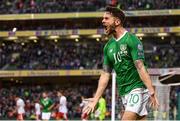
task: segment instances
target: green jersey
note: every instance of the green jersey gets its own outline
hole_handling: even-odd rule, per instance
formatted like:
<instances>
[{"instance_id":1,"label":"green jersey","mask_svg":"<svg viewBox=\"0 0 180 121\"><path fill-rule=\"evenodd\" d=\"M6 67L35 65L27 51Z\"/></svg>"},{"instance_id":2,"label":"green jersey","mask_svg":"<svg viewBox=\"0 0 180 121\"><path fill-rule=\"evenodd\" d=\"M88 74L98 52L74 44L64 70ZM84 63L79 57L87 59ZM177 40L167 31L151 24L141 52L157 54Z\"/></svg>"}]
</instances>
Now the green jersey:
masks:
<instances>
[{"instance_id":1,"label":"green jersey","mask_svg":"<svg viewBox=\"0 0 180 121\"><path fill-rule=\"evenodd\" d=\"M141 80L134 63L135 60L139 60L139 59L143 60L143 63L145 60L143 47L141 41L134 35L128 32L126 32L122 37L116 40L116 39L112 37L107 43L104 48L104 60L103 64L106 65L110 66L116 73L116 78L119 94L122 96L128 93L132 90L136 88L145 87L144 83Z\"/></svg>"},{"instance_id":2,"label":"green jersey","mask_svg":"<svg viewBox=\"0 0 180 121\"><path fill-rule=\"evenodd\" d=\"M43 107L42 113L43 112L52 112L48 109L53 105L53 101L49 98L45 99L41 99L40 102Z\"/></svg>"}]
</instances>

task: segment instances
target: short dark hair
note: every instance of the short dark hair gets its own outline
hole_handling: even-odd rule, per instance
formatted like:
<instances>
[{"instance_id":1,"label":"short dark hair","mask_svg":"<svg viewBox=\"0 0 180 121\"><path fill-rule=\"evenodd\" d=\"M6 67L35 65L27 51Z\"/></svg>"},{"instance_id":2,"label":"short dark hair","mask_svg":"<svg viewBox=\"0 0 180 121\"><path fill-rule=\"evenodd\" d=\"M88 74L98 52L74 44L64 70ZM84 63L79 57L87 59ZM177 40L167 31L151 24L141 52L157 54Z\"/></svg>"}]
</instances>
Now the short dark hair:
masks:
<instances>
[{"instance_id":1,"label":"short dark hair","mask_svg":"<svg viewBox=\"0 0 180 121\"><path fill-rule=\"evenodd\" d=\"M123 11L121 9L111 5L108 5L105 10L105 11L110 13L115 17L119 18L121 21L122 26L123 25L125 20L125 15Z\"/></svg>"}]
</instances>

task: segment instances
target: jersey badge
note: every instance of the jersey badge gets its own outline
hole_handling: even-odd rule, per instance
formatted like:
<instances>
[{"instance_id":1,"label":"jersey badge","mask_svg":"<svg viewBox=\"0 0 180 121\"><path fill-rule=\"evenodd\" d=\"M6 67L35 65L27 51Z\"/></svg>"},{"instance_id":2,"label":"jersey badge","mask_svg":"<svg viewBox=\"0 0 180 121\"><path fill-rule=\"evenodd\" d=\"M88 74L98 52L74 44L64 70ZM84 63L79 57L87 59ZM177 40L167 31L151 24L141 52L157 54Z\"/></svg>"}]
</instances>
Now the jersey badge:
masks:
<instances>
[{"instance_id":1,"label":"jersey badge","mask_svg":"<svg viewBox=\"0 0 180 121\"><path fill-rule=\"evenodd\" d=\"M124 54L122 53L127 54L127 45L125 44L121 44L120 46L121 54Z\"/></svg>"}]
</instances>

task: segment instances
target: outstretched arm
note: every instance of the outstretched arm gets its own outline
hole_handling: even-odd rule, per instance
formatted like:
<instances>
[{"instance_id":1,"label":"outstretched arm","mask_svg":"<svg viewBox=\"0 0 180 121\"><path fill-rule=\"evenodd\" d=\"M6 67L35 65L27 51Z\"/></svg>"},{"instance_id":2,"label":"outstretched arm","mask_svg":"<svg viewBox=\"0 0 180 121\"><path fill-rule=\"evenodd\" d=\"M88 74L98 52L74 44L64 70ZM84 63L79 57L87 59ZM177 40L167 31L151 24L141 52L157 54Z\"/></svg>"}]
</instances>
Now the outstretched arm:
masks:
<instances>
[{"instance_id":1,"label":"outstretched arm","mask_svg":"<svg viewBox=\"0 0 180 121\"><path fill-rule=\"evenodd\" d=\"M96 93L94 97L97 102L102 95L104 91L107 86L110 76L110 73L108 73L104 71L101 73L101 75L99 81L98 87Z\"/></svg>"},{"instance_id":2,"label":"outstretched arm","mask_svg":"<svg viewBox=\"0 0 180 121\"><path fill-rule=\"evenodd\" d=\"M84 107L83 112L89 114L91 112L93 112L96 105L99 99L102 95L108 83L110 76L111 68L109 66L105 65L103 68L103 70L100 77L97 90L94 97L88 100L89 101L90 101L86 107L85 105L85 109Z\"/></svg>"}]
</instances>

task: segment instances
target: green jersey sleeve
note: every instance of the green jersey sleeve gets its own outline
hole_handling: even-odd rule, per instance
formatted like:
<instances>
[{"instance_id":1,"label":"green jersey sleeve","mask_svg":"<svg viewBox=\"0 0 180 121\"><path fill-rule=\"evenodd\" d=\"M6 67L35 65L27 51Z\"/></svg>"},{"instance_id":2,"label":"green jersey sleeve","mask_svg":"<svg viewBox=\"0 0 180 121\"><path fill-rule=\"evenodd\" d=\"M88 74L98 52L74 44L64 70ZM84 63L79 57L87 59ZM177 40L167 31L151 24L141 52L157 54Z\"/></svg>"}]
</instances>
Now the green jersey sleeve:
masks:
<instances>
[{"instance_id":1,"label":"green jersey sleeve","mask_svg":"<svg viewBox=\"0 0 180 121\"><path fill-rule=\"evenodd\" d=\"M140 59L144 61L145 57L144 59L144 53L143 46L141 42L136 36L132 35L131 36L131 37L128 41L128 46L130 47L130 51L133 61L138 60Z\"/></svg>"}]
</instances>

